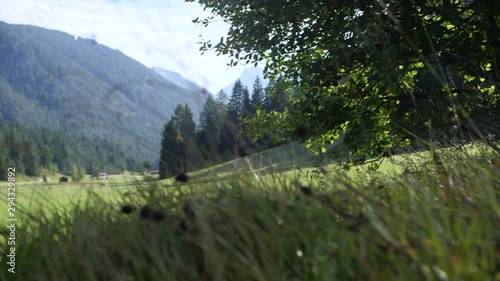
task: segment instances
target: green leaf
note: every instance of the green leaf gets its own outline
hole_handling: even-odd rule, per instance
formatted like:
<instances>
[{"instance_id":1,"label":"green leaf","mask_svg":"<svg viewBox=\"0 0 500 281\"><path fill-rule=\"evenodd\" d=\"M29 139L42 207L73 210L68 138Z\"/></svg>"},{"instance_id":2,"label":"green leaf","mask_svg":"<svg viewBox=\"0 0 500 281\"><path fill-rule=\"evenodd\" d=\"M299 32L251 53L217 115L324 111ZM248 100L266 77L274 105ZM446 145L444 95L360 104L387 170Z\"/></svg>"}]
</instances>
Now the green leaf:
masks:
<instances>
[{"instance_id":1,"label":"green leaf","mask_svg":"<svg viewBox=\"0 0 500 281\"><path fill-rule=\"evenodd\" d=\"M473 81L476 77L475 76L467 75L468 74L464 75L464 78L469 82Z\"/></svg>"}]
</instances>

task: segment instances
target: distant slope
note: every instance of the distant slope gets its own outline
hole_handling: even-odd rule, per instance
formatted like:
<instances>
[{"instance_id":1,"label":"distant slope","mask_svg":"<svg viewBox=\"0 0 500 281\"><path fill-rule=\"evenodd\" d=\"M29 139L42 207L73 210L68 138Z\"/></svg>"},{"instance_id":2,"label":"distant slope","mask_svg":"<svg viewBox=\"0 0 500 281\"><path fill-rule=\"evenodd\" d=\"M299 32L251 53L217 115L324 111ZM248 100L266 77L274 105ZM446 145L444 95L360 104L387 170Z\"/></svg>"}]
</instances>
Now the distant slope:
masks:
<instances>
[{"instance_id":1,"label":"distant slope","mask_svg":"<svg viewBox=\"0 0 500 281\"><path fill-rule=\"evenodd\" d=\"M251 94L256 77L259 77L264 88L268 85L268 80L264 78L263 73L263 69L259 67L252 67L244 69L244 70L238 79L242 82L243 86L246 86ZM232 93L232 90L236 81L236 80L230 84L223 89L224 92L229 95Z\"/></svg>"},{"instance_id":2,"label":"distant slope","mask_svg":"<svg viewBox=\"0 0 500 281\"><path fill-rule=\"evenodd\" d=\"M196 122L203 107L206 97L195 92L187 90L167 81L150 69L120 52L99 44L93 40L74 37L65 33L31 26L12 25L0 21L0 105L0 113L7 122L30 128L39 128L43 127L68 134L102 138L120 144L128 152L129 156L152 160L158 156L161 129L172 115L176 105L187 103L192 109Z\"/></svg>"},{"instance_id":3,"label":"distant slope","mask_svg":"<svg viewBox=\"0 0 500 281\"><path fill-rule=\"evenodd\" d=\"M206 95L209 94L208 90L189 80L185 78L180 74L176 72L164 69L160 67L152 67L152 70L168 81L177 85L178 86L191 91L198 93L202 95Z\"/></svg>"}]
</instances>

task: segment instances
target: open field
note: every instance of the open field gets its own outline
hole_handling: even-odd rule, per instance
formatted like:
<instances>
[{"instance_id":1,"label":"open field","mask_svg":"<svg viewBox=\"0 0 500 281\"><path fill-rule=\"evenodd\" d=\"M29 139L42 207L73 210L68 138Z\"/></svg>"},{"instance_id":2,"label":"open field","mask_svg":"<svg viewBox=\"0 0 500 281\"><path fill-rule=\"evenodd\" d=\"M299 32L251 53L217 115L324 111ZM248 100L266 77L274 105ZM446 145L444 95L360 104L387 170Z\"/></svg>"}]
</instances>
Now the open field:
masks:
<instances>
[{"instance_id":1,"label":"open field","mask_svg":"<svg viewBox=\"0 0 500 281\"><path fill-rule=\"evenodd\" d=\"M373 182L383 178L400 175L404 173L425 173L421 166L430 160L430 153L426 151L400 154L387 159L382 159L376 162L379 167L375 170L368 164L356 166L348 171L342 170L336 163L323 157L313 155L299 144L291 143L291 144L278 147L253 155L245 159L238 159L204 169L189 174L191 181L186 186L208 184L214 181L223 182L228 179L233 179L235 173L242 175L249 180L256 176L266 186L270 185L277 186L294 182L313 186L322 185L322 179L334 177L341 177L345 180L367 183ZM85 202L89 196L94 196L110 202L115 202L125 194L133 193L147 185L146 181L152 180L139 174L132 174L128 173L123 175L109 175L109 179L101 180L91 179L88 175L80 182L59 183L55 180L60 176L54 174L52 182L45 183L38 180L33 181L24 180L16 183L16 201L20 211L49 206L70 207L78 202ZM466 148L466 153L473 155L489 149L479 146L471 146ZM174 184L173 179L157 182L159 186L167 187ZM0 202L6 199L6 189L2 189ZM4 207L0 212L2 218L8 216ZM1 182L0 184L6 186L7 182ZM439 151L443 153L447 149Z\"/></svg>"},{"instance_id":2,"label":"open field","mask_svg":"<svg viewBox=\"0 0 500 281\"><path fill-rule=\"evenodd\" d=\"M299 280L500 280L500 232L497 227L500 222L500 158L489 150L474 148L467 153L448 150L438 151L443 163L434 163L426 152L399 155L383 162L377 171L372 171L367 164L343 173L332 164L319 168L304 162L302 168L293 170L275 165L273 173L263 173L258 179L244 163L225 163L226 167L233 167L233 174L218 167L192 174L187 183L148 181L142 178L111 177L108 181L42 185L21 183L16 190L21 208L26 210L16 229L16 274L12 275L5 270L0 271L0 280ZM267 153L283 157L281 148ZM285 160L281 162L285 167L291 165ZM8 261L4 254L2 264Z\"/></svg>"}]
</instances>

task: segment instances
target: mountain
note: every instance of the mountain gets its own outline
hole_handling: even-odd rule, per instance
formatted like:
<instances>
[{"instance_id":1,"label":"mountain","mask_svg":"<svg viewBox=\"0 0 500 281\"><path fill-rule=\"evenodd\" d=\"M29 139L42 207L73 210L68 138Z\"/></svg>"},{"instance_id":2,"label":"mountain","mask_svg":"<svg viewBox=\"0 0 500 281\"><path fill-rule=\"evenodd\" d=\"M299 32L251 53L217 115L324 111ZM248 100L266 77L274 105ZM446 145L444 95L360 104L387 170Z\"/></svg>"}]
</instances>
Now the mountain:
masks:
<instances>
[{"instance_id":1,"label":"mountain","mask_svg":"<svg viewBox=\"0 0 500 281\"><path fill-rule=\"evenodd\" d=\"M248 68L244 69L242 73L238 79L242 82L243 86L246 86L251 94L256 77L259 77L264 88L268 85L269 82L268 79L264 79L263 74L263 69L259 67L250 67L252 68ZM232 92L232 90L237 80L235 80L235 81L224 88L223 91L230 96Z\"/></svg>"},{"instance_id":2,"label":"mountain","mask_svg":"<svg viewBox=\"0 0 500 281\"><path fill-rule=\"evenodd\" d=\"M0 21L0 105L0 117L9 124L32 129L46 128L56 133L82 137L104 139L115 144L119 144L127 153L127 157L154 161L159 155L161 132L164 125L172 116L175 108L178 104L188 104L191 108L196 122L207 97L195 91L186 89L164 79L152 70L118 51L109 48L91 39L76 38L65 33L27 25L12 25Z\"/></svg>"},{"instance_id":3,"label":"mountain","mask_svg":"<svg viewBox=\"0 0 500 281\"><path fill-rule=\"evenodd\" d=\"M163 78L172 83L176 84L176 85L185 89L205 95L209 94L208 90L189 80L184 77L180 74L176 72L164 69L160 67L152 67L152 70L156 72L158 74Z\"/></svg>"}]
</instances>

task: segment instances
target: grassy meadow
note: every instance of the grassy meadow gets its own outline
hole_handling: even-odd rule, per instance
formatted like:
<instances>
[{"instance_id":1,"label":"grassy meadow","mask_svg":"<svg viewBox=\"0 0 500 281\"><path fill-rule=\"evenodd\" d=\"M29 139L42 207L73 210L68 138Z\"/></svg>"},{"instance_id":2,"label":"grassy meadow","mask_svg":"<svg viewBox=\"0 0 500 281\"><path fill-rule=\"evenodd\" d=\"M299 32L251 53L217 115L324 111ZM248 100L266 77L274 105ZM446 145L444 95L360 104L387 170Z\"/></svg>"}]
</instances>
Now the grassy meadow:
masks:
<instances>
[{"instance_id":1,"label":"grassy meadow","mask_svg":"<svg viewBox=\"0 0 500 281\"><path fill-rule=\"evenodd\" d=\"M334 163L323 162L296 146L277 148L249 158L223 164L190 174L187 182L156 181L136 176L114 176L107 180L65 184L19 183L16 190L16 215L15 274L7 272L8 246L2 253L0 280L105 280L122 281L157 280L452 280L500 281L500 156L480 146L462 150L443 149L436 152L440 157L430 157L431 152L408 153L345 170ZM6 218L6 188L2 188L0 214ZM0 244L6 246L8 232L3 232Z\"/></svg>"}]
</instances>

